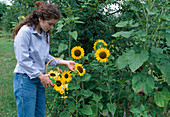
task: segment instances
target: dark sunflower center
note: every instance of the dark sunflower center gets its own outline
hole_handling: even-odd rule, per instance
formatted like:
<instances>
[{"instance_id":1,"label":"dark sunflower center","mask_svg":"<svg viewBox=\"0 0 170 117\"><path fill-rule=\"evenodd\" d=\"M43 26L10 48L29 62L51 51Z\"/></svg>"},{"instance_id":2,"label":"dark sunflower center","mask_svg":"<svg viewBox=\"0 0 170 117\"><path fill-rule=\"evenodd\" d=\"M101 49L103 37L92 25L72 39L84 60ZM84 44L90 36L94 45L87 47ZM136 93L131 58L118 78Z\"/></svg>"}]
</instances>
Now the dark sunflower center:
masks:
<instances>
[{"instance_id":1,"label":"dark sunflower center","mask_svg":"<svg viewBox=\"0 0 170 117\"><path fill-rule=\"evenodd\" d=\"M56 76L57 75L53 73L49 74L52 76Z\"/></svg>"},{"instance_id":2,"label":"dark sunflower center","mask_svg":"<svg viewBox=\"0 0 170 117\"><path fill-rule=\"evenodd\" d=\"M79 50L75 50L74 52L75 56L80 56L81 55L81 51Z\"/></svg>"},{"instance_id":3,"label":"dark sunflower center","mask_svg":"<svg viewBox=\"0 0 170 117\"><path fill-rule=\"evenodd\" d=\"M80 73L83 73L83 68L79 66L77 68Z\"/></svg>"},{"instance_id":4,"label":"dark sunflower center","mask_svg":"<svg viewBox=\"0 0 170 117\"><path fill-rule=\"evenodd\" d=\"M106 58L106 53L104 52L100 52L99 55L99 57L103 59Z\"/></svg>"},{"instance_id":5,"label":"dark sunflower center","mask_svg":"<svg viewBox=\"0 0 170 117\"><path fill-rule=\"evenodd\" d=\"M68 78L68 74L65 74L65 78Z\"/></svg>"},{"instance_id":6,"label":"dark sunflower center","mask_svg":"<svg viewBox=\"0 0 170 117\"><path fill-rule=\"evenodd\" d=\"M56 81L56 84L58 87L61 86L61 82L60 81Z\"/></svg>"}]
</instances>

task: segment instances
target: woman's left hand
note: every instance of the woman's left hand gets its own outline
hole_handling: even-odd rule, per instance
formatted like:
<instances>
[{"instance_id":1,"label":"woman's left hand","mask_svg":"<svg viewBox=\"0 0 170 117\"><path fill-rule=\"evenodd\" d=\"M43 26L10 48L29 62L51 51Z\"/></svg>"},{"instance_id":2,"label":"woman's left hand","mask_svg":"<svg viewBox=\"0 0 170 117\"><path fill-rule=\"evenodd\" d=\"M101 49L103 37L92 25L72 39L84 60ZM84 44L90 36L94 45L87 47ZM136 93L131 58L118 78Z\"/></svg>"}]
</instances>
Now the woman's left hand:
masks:
<instances>
[{"instance_id":1,"label":"woman's left hand","mask_svg":"<svg viewBox=\"0 0 170 117\"><path fill-rule=\"evenodd\" d=\"M68 68L72 71L76 70L75 69L75 62L73 61L67 61L67 64L66 64Z\"/></svg>"},{"instance_id":2,"label":"woman's left hand","mask_svg":"<svg viewBox=\"0 0 170 117\"><path fill-rule=\"evenodd\" d=\"M75 70L74 66L75 68L75 62L71 60L61 60L57 63L60 64L62 64L67 66L71 71L74 71Z\"/></svg>"}]
</instances>

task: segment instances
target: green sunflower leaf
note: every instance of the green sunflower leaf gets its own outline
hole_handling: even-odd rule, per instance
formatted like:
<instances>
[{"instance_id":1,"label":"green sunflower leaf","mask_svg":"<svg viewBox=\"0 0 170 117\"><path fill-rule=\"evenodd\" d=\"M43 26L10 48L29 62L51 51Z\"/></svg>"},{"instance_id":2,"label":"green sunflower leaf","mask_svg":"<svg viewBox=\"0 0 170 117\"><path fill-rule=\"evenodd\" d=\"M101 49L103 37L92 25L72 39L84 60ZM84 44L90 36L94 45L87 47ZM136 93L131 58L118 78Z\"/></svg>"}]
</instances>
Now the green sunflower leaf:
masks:
<instances>
[{"instance_id":1,"label":"green sunflower leaf","mask_svg":"<svg viewBox=\"0 0 170 117\"><path fill-rule=\"evenodd\" d=\"M164 107L165 111L168 105L168 103L170 99L170 94L167 88L164 87L162 91L156 92L154 94L154 99L156 104L160 107Z\"/></svg>"},{"instance_id":2,"label":"green sunflower leaf","mask_svg":"<svg viewBox=\"0 0 170 117\"><path fill-rule=\"evenodd\" d=\"M169 76L170 72L170 69L169 71L170 65L170 63L167 63L161 64L158 63L156 64L158 68L159 68L161 72L165 77L167 81L168 85L170 85L170 74Z\"/></svg>"},{"instance_id":3,"label":"green sunflower leaf","mask_svg":"<svg viewBox=\"0 0 170 117\"><path fill-rule=\"evenodd\" d=\"M91 77L91 75L86 73L84 76L83 75L81 80L84 81L89 81Z\"/></svg>"},{"instance_id":4,"label":"green sunflower leaf","mask_svg":"<svg viewBox=\"0 0 170 117\"><path fill-rule=\"evenodd\" d=\"M97 103L104 97L102 95L98 95L94 93L93 94L93 101L94 99Z\"/></svg>"},{"instance_id":5,"label":"green sunflower leaf","mask_svg":"<svg viewBox=\"0 0 170 117\"><path fill-rule=\"evenodd\" d=\"M139 75L134 76L132 80L132 89L136 92L137 92L143 88L143 80L141 74L137 74Z\"/></svg>"},{"instance_id":6,"label":"green sunflower leaf","mask_svg":"<svg viewBox=\"0 0 170 117\"><path fill-rule=\"evenodd\" d=\"M76 105L75 105L74 101L71 101L67 100L68 104L68 106L69 112L74 113L76 109Z\"/></svg>"},{"instance_id":7,"label":"green sunflower leaf","mask_svg":"<svg viewBox=\"0 0 170 117\"><path fill-rule=\"evenodd\" d=\"M128 25L128 21L122 21L117 24L116 23L116 27L124 27Z\"/></svg>"},{"instance_id":8,"label":"green sunflower leaf","mask_svg":"<svg viewBox=\"0 0 170 117\"><path fill-rule=\"evenodd\" d=\"M94 93L92 91L88 90L81 89L83 90L80 91L82 96L83 94L85 97L89 97Z\"/></svg>"},{"instance_id":9,"label":"green sunflower leaf","mask_svg":"<svg viewBox=\"0 0 170 117\"><path fill-rule=\"evenodd\" d=\"M155 86L153 77L149 75L138 74L134 76L132 80L132 87L135 92L137 92L141 90L142 89L143 89L145 94L151 93L154 88L154 86Z\"/></svg>"},{"instance_id":10,"label":"green sunflower leaf","mask_svg":"<svg viewBox=\"0 0 170 117\"><path fill-rule=\"evenodd\" d=\"M81 85L77 84L76 83L73 79L70 83L69 81L69 90L73 90L78 89L81 87L79 86Z\"/></svg>"},{"instance_id":11,"label":"green sunflower leaf","mask_svg":"<svg viewBox=\"0 0 170 117\"><path fill-rule=\"evenodd\" d=\"M101 103L97 103L98 108L102 110L103 108L103 104Z\"/></svg>"},{"instance_id":12,"label":"green sunflower leaf","mask_svg":"<svg viewBox=\"0 0 170 117\"><path fill-rule=\"evenodd\" d=\"M164 98L163 100L163 95L159 92L155 92L154 94L154 98L156 105L158 105L160 107L164 107L165 105Z\"/></svg>"},{"instance_id":13,"label":"green sunflower leaf","mask_svg":"<svg viewBox=\"0 0 170 117\"><path fill-rule=\"evenodd\" d=\"M83 114L88 115L92 115L92 109L90 105L84 105L82 110L81 111Z\"/></svg>"},{"instance_id":14,"label":"green sunflower leaf","mask_svg":"<svg viewBox=\"0 0 170 117\"><path fill-rule=\"evenodd\" d=\"M107 103L107 107L110 113L111 112L114 116L116 109L116 105L114 104Z\"/></svg>"},{"instance_id":15,"label":"green sunflower leaf","mask_svg":"<svg viewBox=\"0 0 170 117\"><path fill-rule=\"evenodd\" d=\"M128 59L129 60L128 65L129 63L129 67L133 73L135 71L141 66L142 66L143 63L148 60L149 56L149 55L147 50L142 50L141 53L137 54L133 51L133 53L128 55L128 57L131 57L126 59Z\"/></svg>"},{"instance_id":16,"label":"green sunflower leaf","mask_svg":"<svg viewBox=\"0 0 170 117\"><path fill-rule=\"evenodd\" d=\"M90 116L88 117L97 117L98 113L97 105L95 104L93 104L91 105L92 111L93 114Z\"/></svg>"},{"instance_id":17,"label":"green sunflower leaf","mask_svg":"<svg viewBox=\"0 0 170 117\"><path fill-rule=\"evenodd\" d=\"M147 76L147 78L144 83L144 89L143 87L145 94L146 92L146 94L151 92L154 88L155 84L154 82L154 78L151 76Z\"/></svg>"},{"instance_id":18,"label":"green sunflower leaf","mask_svg":"<svg viewBox=\"0 0 170 117\"><path fill-rule=\"evenodd\" d=\"M69 112L65 110L61 112L59 116L60 117L70 117L69 114Z\"/></svg>"},{"instance_id":19,"label":"green sunflower leaf","mask_svg":"<svg viewBox=\"0 0 170 117\"><path fill-rule=\"evenodd\" d=\"M69 46L63 43L61 43L60 45L59 43L58 52L59 53L60 53L67 49L68 47Z\"/></svg>"},{"instance_id":20,"label":"green sunflower leaf","mask_svg":"<svg viewBox=\"0 0 170 117\"><path fill-rule=\"evenodd\" d=\"M74 23L84 23L86 22L78 21L74 21Z\"/></svg>"},{"instance_id":21,"label":"green sunflower leaf","mask_svg":"<svg viewBox=\"0 0 170 117\"><path fill-rule=\"evenodd\" d=\"M63 28L64 24L58 24L58 26L56 30L57 30L57 34L58 33L62 31L62 26Z\"/></svg>"},{"instance_id":22,"label":"green sunflower leaf","mask_svg":"<svg viewBox=\"0 0 170 117\"><path fill-rule=\"evenodd\" d=\"M128 38L132 35L134 31L133 30L131 31L121 31L116 33L111 36L116 37L117 37L121 36L127 38Z\"/></svg>"},{"instance_id":23,"label":"green sunflower leaf","mask_svg":"<svg viewBox=\"0 0 170 117\"><path fill-rule=\"evenodd\" d=\"M151 52L156 56L160 56L158 55L163 54L163 49L159 48L157 48L153 46L151 49Z\"/></svg>"},{"instance_id":24,"label":"green sunflower leaf","mask_svg":"<svg viewBox=\"0 0 170 117\"><path fill-rule=\"evenodd\" d=\"M128 58L127 60L125 56L127 55L123 54L121 57L120 55L116 62L116 67L117 65L118 69L122 69L126 67L128 64Z\"/></svg>"},{"instance_id":25,"label":"green sunflower leaf","mask_svg":"<svg viewBox=\"0 0 170 117\"><path fill-rule=\"evenodd\" d=\"M70 35L77 41L78 34L77 31L72 31L74 32L69 31L69 35Z\"/></svg>"},{"instance_id":26,"label":"green sunflower leaf","mask_svg":"<svg viewBox=\"0 0 170 117\"><path fill-rule=\"evenodd\" d=\"M149 54L147 50L143 50L139 53L135 53L135 51L133 50L129 50L121 56L120 55L116 62L118 66L119 69L123 69L124 68L128 65L132 72L136 71L139 67L143 65L144 62L148 60L149 56Z\"/></svg>"}]
</instances>

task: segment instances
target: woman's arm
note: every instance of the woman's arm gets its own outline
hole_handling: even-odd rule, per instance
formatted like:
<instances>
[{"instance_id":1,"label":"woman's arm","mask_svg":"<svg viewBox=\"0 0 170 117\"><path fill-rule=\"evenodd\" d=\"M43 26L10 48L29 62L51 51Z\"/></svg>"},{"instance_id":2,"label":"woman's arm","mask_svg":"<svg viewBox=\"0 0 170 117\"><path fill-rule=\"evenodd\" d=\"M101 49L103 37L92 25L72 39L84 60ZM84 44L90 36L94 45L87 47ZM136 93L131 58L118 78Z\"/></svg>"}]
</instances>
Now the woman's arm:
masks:
<instances>
[{"instance_id":1,"label":"woman's arm","mask_svg":"<svg viewBox=\"0 0 170 117\"><path fill-rule=\"evenodd\" d=\"M74 71L74 68L75 62L71 60L64 60L60 59L56 59L52 61L48 64L54 66L56 66L57 64L61 65L65 65L72 71ZM53 56L49 54L46 60L46 63L55 57L53 57Z\"/></svg>"},{"instance_id":2,"label":"woman's arm","mask_svg":"<svg viewBox=\"0 0 170 117\"><path fill-rule=\"evenodd\" d=\"M75 62L71 60L61 60L57 63L61 65L65 65L72 71L74 71Z\"/></svg>"}]
</instances>

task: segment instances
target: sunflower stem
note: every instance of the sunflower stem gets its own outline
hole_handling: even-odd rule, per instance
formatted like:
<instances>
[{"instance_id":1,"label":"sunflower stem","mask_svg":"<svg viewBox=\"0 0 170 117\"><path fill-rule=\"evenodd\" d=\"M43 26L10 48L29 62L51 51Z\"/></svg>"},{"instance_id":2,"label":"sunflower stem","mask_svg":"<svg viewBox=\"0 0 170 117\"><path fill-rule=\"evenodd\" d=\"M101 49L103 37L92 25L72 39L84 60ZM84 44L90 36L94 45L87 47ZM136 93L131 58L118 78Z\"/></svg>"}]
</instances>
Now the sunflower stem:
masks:
<instances>
[{"instance_id":1,"label":"sunflower stem","mask_svg":"<svg viewBox=\"0 0 170 117\"><path fill-rule=\"evenodd\" d=\"M70 58L71 46L71 35L69 35L69 53L68 51L69 55L69 59Z\"/></svg>"},{"instance_id":2,"label":"sunflower stem","mask_svg":"<svg viewBox=\"0 0 170 117\"><path fill-rule=\"evenodd\" d=\"M84 82L82 82L82 89L84 89ZM83 108L85 104L84 98L83 99Z\"/></svg>"},{"instance_id":3,"label":"sunflower stem","mask_svg":"<svg viewBox=\"0 0 170 117\"><path fill-rule=\"evenodd\" d=\"M77 88L76 90L76 106L77 108L78 101L78 97ZM78 109L76 109L76 117L78 117ZM77 78L76 81L76 86L78 83L77 82Z\"/></svg>"},{"instance_id":4,"label":"sunflower stem","mask_svg":"<svg viewBox=\"0 0 170 117\"><path fill-rule=\"evenodd\" d=\"M77 92L77 88L76 91L76 108L77 106L77 97L78 99ZM76 117L78 117L78 109L76 109Z\"/></svg>"}]
</instances>

